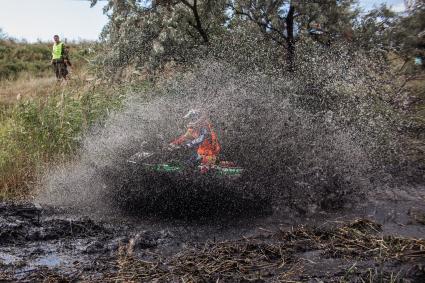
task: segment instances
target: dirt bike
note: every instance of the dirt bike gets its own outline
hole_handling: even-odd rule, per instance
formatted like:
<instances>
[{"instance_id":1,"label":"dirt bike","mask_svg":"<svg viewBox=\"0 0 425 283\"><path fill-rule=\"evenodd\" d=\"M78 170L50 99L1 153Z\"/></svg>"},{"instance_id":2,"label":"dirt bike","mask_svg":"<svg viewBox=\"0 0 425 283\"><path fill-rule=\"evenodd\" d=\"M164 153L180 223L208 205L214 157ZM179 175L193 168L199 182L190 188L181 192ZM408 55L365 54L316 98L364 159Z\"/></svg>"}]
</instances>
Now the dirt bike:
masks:
<instances>
[{"instance_id":1,"label":"dirt bike","mask_svg":"<svg viewBox=\"0 0 425 283\"><path fill-rule=\"evenodd\" d=\"M212 164L204 165L206 164L195 165L189 161L187 150L183 150L180 146L172 149L163 150L159 153L155 153L146 151L140 151L130 157L127 161L129 163L142 166L145 170L153 172L176 174L182 173L180 174L191 172L195 174L204 174L220 176L233 179L240 178L244 170L243 168L236 166L235 162L227 161L222 161Z\"/></svg>"},{"instance_id":2,"label":"dirt bike","mask_svg":"<svg viewBox=\"0 0 425 283\"><path fill-rule=\"evenodd\" d=\"M247 184L246 169L236 166L233 162L223 161L210 165L198 165L189 161L194 154L193 149L178 148L171 150L164 148L160 150L156 149L149 151L143 147L140 151L130 156L126 162L128 168L124 168L119 187L115 192L114 200L118 202L121 208L126 211L133 212L139 215L149 215L188 219L215 217L220 219L224 217L230 218L255 214L269 213L271 208L269 199L257 194L255 189Z\"/></svg>"}]
</instances>

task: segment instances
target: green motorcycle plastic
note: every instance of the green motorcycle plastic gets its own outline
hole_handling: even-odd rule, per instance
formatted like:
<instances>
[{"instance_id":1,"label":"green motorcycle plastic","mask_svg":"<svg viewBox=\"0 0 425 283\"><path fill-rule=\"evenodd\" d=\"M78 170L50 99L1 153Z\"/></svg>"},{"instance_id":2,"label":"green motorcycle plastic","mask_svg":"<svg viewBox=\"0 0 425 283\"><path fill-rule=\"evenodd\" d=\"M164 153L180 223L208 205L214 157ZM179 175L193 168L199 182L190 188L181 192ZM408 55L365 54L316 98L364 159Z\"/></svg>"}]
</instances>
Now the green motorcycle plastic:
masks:
<instances>
[{"instance_id":1,"label":"green motorcycle plastic","mask_svg":"<svg viewBox=\"0 0 425 283\"><path fill-rule=\"evenodd\" d=\"M167 173L176 173L183 172L189 170L193 169L179 162L175 161L167 163L147 163L147 160L155 154L147 152L140 152L133 155L128 161L130 163L138 164L142 166L147 170L154 172ZM228 162L222 162L219 164L223 164L226 166L215 165L209 166L201 165L194 168L195 172L203 174L208 173L212 173L220 176L232 178L239 178L245 169L232 165L228 165L234 163Z\"/></svg>"}]
</instances>

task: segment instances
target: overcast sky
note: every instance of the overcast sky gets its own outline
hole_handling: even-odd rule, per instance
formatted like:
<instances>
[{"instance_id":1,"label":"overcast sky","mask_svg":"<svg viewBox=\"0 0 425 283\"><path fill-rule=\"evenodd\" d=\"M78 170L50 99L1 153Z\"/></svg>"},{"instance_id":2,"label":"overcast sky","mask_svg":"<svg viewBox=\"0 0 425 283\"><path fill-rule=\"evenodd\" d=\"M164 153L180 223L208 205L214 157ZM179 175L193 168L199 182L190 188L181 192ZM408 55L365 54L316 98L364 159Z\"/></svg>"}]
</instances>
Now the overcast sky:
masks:
<instances>
[{"instance_id":1,"label":"overcast sky","mask_svg":"<svg viewBox=\"0 0 425 283\"><path fill-rule=\"evenodd\" d=\"M39 39L45 41L50 40L54 34L58 34L63 38L70 40L77 40L81 39L92 40L98 39L100 33L108 18L103 14L102 7L102 2L93 8L90 8L90 4L88 0L0 0L0 28L10 36L21 39L25 39L31 42L37 41ZM396 11L404 10L403 0L360 0L361 6L365 9L371 9L375 5L386 3L393 6Z\"/></svg>"}]
</instances>

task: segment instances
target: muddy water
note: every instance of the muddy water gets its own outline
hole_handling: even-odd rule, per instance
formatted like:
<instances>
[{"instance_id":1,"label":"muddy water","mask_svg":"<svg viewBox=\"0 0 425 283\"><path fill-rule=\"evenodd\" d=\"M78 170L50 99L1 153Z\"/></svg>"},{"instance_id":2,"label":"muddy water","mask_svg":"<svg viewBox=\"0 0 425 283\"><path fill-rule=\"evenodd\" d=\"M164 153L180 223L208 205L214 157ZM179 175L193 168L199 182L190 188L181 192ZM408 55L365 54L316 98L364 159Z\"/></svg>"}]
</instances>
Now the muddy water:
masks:
<instances>
[{"instance_id":1,"label":"muddy water","mask_svg":"<svg viewBox=\"0 0 425 283\"><path fill-rule=\"evenodd\" d=\"M309 226L320 226L333 225L356 218L367 218L383 224L383 234L420 238L425 237L425 225L418 220L425 212L425 191L423 187L383 188L378 192L368 195L365 201L335 212L323 212L312 208L309 213L301 215L289 209L275 208L273 215L225 221L216 220L212 222L200 220L196 222L175 221L117 215L89 216L80 215L76 212L71 213L58 208L40 207L33 204L16 204L6 203L0 204L0 280L38 281L51 272L55 272L71 278L101 279L104 272L114 270L118 248L128 243L131 238L135 241L135 255L148 260L152 254L160 254L165 257L173 255L189 246L208 241L222 241L260 234L279 229L288 229L301 224ZM320 254L313 251L302 255L307 261L316 263L311 265L308 274L320 277L324 268L332 274L332 266L336 266L334 273L340 272L348 263L343 264L341 259L321 258Z\"/></svg>"}]
</instances>

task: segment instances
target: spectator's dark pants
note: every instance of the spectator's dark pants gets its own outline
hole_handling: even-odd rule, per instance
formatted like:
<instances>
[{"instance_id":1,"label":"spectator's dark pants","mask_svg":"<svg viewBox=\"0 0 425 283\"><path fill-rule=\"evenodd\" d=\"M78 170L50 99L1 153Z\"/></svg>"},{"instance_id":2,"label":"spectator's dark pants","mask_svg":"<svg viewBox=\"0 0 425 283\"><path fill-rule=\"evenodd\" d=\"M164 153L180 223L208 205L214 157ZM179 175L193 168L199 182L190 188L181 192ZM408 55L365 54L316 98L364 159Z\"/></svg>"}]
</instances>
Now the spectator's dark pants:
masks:
<instances>
[{"instance_id":1,"label":"spectator's dark pants","mask_svg":"<svg viewBox=\"0 0 425 283\"><path fill-rule=\"evenodd\" d=\"M53 66L56 76L57 80L66 79L68 74L67 66L63 60L53 60Z\"/></svg>"}]
</instances>

